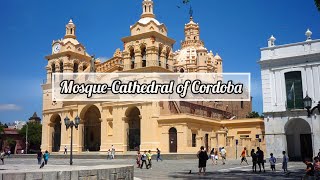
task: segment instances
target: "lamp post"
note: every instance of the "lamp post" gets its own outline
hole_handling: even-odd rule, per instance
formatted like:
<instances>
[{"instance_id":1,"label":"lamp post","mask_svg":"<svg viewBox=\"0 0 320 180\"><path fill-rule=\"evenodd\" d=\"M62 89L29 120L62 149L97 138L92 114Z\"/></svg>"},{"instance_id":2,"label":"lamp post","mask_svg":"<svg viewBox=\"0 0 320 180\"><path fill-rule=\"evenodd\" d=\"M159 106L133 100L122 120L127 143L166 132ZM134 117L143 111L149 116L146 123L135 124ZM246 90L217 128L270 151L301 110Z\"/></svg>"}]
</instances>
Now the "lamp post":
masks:
<instances>
[{"instance_id":1,"label":"lamp post","mask_svg":"<svg viewBox=\"0 0 320 180\"><path fill-rule=\"evenodd\" d=\"M311 105L312 107L312 100L308 95L303 99L304 105L304 106L307 110L308 114L308 117L312 117L311 116L316 109L318 109L319 114L320 112L320 100L317 105L318 106L313 107L312 109Z\"/></svg>"},{"instance_id":2,"label":"lamp post","mask_svg":"<svg viewBox=\"0 0 320 180\"><path fill-rule=\"evenodd\" d=\"M74 126L77 130L78 128L79 123L80 125L80 118L77 116L74 121L70 121L70 120L66 115L66 118L64 120L66 127L66 129L71 128L71 138L70 153L70 165L74 164L73 163L73 128Z\"/></svg>"}]
</instances>

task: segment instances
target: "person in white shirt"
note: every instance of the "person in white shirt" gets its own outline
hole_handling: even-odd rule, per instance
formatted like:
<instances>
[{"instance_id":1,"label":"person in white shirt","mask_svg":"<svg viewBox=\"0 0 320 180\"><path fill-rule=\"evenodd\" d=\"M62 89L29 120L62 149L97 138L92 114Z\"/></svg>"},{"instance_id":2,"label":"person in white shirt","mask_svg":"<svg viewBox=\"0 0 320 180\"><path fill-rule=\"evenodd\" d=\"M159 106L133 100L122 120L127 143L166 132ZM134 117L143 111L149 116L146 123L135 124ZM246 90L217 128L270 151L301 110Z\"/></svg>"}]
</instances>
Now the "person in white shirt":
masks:
<instances>
[{"instance_id":1,"label":"person in white shirt","mask_svg":"<svg viewBox=\"0 0 320 180\"><path fill-rule=\"evenodd\" d=\"M273 152L272 154L271 152L269 161L270 163L271 169L272 171L276 171L275 167L276 159L273 155Z\"/></svg>"},{"instance_id":2,"label":"person in white shirt","mask_svg":"<svg viewBox=\"0 0 320 180\"><path fill-rule=\"evenodd\" d=\"M224 166L226 159L226 153L227 153L225 149L224 148L223 146L220 152L223 164Z\"/></svg>"}]
</instances>

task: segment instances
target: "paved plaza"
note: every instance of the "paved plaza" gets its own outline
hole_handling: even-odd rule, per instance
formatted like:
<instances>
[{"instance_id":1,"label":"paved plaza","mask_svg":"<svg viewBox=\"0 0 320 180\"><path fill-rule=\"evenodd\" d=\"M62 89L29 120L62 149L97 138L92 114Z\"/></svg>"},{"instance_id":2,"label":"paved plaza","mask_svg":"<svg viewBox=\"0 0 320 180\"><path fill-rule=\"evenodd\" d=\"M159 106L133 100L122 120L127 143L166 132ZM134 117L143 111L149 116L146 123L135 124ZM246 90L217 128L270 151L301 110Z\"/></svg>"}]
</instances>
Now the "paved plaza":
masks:
<instances>
[{"instance_id":1,"label":"paved plaza","mask_svg":"<svg viewBox=\"0 0 320 180\"><path fill-rule=\"evenodd\" d=\"M209 159L207 166L207 175L197 175L197 165L198 161L189 159L190 160L166 160L159 162L153 161L152 169L141 169L135 168L134 173L135 179L186 179L224 179L228 178L233 179L300 179L304 172L305 165L300 162L290 162L288 168L289 166L290 175L285 175L281 170L281 164L276 165L277 172L271 172L269 164L266 164L266 173L251 173L251 165L240 165L238 160L231 160L226 162L226 165L222 165L220 161L218 165L213 165ZM3 172L11 172L24 170L25 171L29 171L38 169L41 171L56 170L66 169L70 170L69 159L55 159L53 158L49 159L49 164L42 169L40 170L36 158L34 159L6 158L5 161L5 165L0 165L0 170ZM113 160L97 159L75 159L74 164L72 168L79 167L84 167L89 168L93 166L112 165L135 165L135 160L117 159ZM191 169L191 175L189 173Z\"/></svg>"}]
</instances>

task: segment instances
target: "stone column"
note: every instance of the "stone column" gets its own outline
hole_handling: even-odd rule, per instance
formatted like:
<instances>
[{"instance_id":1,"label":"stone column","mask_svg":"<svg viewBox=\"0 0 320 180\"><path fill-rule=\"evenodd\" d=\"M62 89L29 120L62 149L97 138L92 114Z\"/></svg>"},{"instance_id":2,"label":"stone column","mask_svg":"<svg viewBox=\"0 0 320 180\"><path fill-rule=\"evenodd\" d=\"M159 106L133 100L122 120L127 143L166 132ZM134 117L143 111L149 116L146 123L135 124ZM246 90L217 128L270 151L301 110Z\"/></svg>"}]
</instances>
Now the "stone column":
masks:
<instances>
[{"instance_id":1,"label":"stone column","mask_svg":"<svg viewBox=\"0 0 320 180\"><path fill-rule=\"evenodd\" d=\"M125 116L125 108L123 107L114 107L113 110L113 127L117 127L113 130L113 134L112 139L113 139L112 144L109 144L109 147L111 147L111 145L114 145L116 152L124 152L127 150L127 146L126 139L127 139L126 128L127 125Z\"/></svg>"},{"instance_id":2,"label":"stone column","mask_svg":"<svg viewBox=\"0 0 320 180\"><path fill-rule=\"evenodd\" d=\"M166 68L166 51L167 50L163 49L160 55L161 67Z\"/></svg>"},{"instance_id":3,"label":"stone column","mask_svg":"<svg viewBox=\"0 0 320 180\"><path fill-rule=\"evenodd\" d=\"M63 113L62 113L60 117L61 117L61 138L60 143L61 141L60 146L60 152L64 152L64 146L67 146L69 152L70 149L70 145L69 136L68 130L67 130L65 125L64 120L66 117L67 115L70 120L73 120L69 113L65 113L67 112Z\"/></svg>"},{"instance_id":4,"label":"stone column","mask_svg":"<svg viewBox=\"0 0 320 180\"><path fill-rule=\"evenodd\" d=\"M52 78L52 71L50 66L48 66L50 65L46 66L47 76L46 83L43 84L51 84Z\"/></svg>"},{"instance_id":5,"label":"stone column","mask_svg":"<svg viewBox=\"0 0 320 180\"><path fill-rule=\"evenodd\" d=\"M126 71L131 69L131 64L130 53L126 51L123 52L124 60L124 70Z\"/></svg>"},{"instance_id":6,"label":"stone column","mask_svg":"<svg viewBox=\"0 0 320 180\"><path fill-rule=\"evenodd\" d=\"M83 151L84 139L83 140L84 136L83 138L84 134L83 136L84 130L84 124L83 120L81 120L79 125L78 128L78 129L76 133L78 137L77 142L78 146L76 148L79 153Z\"/></svg>"},{"instance_id":7,"label":"stone column","mask_svg":"<svg viewBox=\"0 0 320 180\"><path fill-rule=\"evenodd\" d=\"M103 109L101 115L102 115L101 120L102 120L101 123L101 142L100 151L104 151L104 152L108 151L109 147L108 146L107 139L108 141L108 134L107 132L108 122L107 118L111 116L108 110L107 109Z\"/></svg>"},{"instance_id":8,"label":"stone column","mask_svg":"<svg viewBox=\"0 0 320 180\"><path fill-rule=\"evenodd\" d=\"M226 138L227 132L225 131L219 130L221 131L218 131L216 132L218 140L217 144L218 142L218 148L221 147L225 147L226 145Z\"/></svg>"},{"instance_id":9,"label":"stone column","mask_svg":"<svg viewBox=\"0 0 320 180\"><path fill-rule=\"evenodd\" d=\"M134 50L135 54L135 62L134 69L141 68L142 66L142 59L141 50L138 48Z\"/></svg>"},{"instance_id":10,"label":"stone column","mask_svg":"<svg viewBox=\"0 0 320 180\"><path fill-rule=\"evenodd\" d=\"M49 124L50 118L49 120L50 116L47 114L43 114L42 131L41 149L43 151L47 150L51 152L51 150L49 150L49 138L50 128Z\"/></svg>"}]
</instances>

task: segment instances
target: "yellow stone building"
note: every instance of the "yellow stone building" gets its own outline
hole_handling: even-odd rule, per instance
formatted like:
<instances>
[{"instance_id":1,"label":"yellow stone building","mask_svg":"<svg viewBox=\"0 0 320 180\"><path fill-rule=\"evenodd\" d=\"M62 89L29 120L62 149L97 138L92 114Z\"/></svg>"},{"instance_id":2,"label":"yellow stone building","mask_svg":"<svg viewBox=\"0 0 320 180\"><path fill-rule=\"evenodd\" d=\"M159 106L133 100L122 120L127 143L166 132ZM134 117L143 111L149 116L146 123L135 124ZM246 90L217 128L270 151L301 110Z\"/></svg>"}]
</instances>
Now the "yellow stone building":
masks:
<instances>
[{"instance_id":1,"label":"yellow stone building","mask_svg":"<svg viewBox=\"0 0 320 180\"><path fill-rule=\"evenodd\" d=\"M190 21L184 27L185 39L181 44L181 50L173 51L174 40L167 36L168 31L165 25L156 20L153 10L154 5L152 0L143 0L142 5L143 12L139 21L130 27L130 36L122 38L124 45L123 50L117 49L112 58L105 62L93 61L91 56L86 51L85 47L76 39L76 25L70 20L66 27L66 33L63 39L52 42L52 54L46 57L49 63L46 67L47 77L46 83L42 85L43 93L43 110L42 149L52 152L63 152L66 145L70 150L70 129L66 130L64 123L65 116L73 119L78 115L81 120L78 130L74 131L73 151L77 153L86 152L106 152L113 144L118 154L126 154L136 150L150 150L155 151L158 147L165 153L195 153L202 144L206 149L225 147L229 153L229 157L235 158L236 140L238 140L238 149L245 147L249 149L261 146L264 150L264 124L262 119L243 119L251 110L251 102L99 102L95 103L83 102L52 102L51 75L55 72L65 73L100 72L171 72L175 73L212 72L223 73L221 56L208 51L204 46L204 42L200 40L200 28L191 16Z\"/></svg>"}]
</instances>

